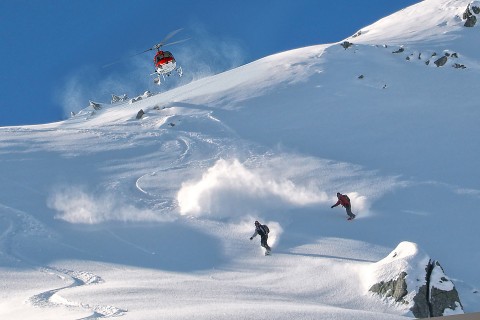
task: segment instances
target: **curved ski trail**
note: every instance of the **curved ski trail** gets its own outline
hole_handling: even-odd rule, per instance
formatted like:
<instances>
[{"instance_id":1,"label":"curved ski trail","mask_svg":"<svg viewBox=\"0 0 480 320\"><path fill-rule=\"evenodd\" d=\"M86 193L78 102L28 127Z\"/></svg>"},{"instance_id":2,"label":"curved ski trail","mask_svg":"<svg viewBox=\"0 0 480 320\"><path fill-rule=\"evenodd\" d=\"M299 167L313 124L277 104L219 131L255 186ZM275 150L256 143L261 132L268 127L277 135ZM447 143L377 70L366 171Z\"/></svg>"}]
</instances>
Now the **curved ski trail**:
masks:
<instances>
[{"instance_id":1,"label":"curved ski trail","mask_svg":"<svg viewBox=\"0 0 480 320\"><path fill-rule=\"evenodd\" d=\"M51 267L45 267L41 271L58 276L63 280L71 279L72 283L66 286L46 291L33 296L28 299L29 303L36 307L54 307L63 306L73 308L79 308L91 311L92 315L77 320L88 319L99 319L122 316L129 310L127 310L107 305L95 305L79 302L73 302L66 299L59 295L59 292L63 290L83 286L103 283L104 281L101 277L92 273L83 271L76 271L64 269L59 269Z\"/></svg>"},{"instance_id":2,"label":"curved ski trail","mask_svg":"<svg viewBox=\"0 0 480 320\"><path fill-rule=\"evenodd\" d=\"M48 308L62 306L70 308L81 308L92 312L92 315L81 319L100 319L121 316L127 312L127 310L107 305L93 305L85 303L68 301L58 293L63 290L88 285L99 284L105 281L99 276L89 272L63 269L47 266L41 267L37 267L35 263L15 252L13 248L14 239L17 234L27 234L31 236L48 235L49 231L42 223L30 215L22 211L0 203L2 228L0 230L0 259L17 264L26 265L45 273L56 276L65 281L72 281L69 285L55 289L45 291L35 295L27 299L30 304L36 307L43 307Z\"/></svg>"}]
</instances>

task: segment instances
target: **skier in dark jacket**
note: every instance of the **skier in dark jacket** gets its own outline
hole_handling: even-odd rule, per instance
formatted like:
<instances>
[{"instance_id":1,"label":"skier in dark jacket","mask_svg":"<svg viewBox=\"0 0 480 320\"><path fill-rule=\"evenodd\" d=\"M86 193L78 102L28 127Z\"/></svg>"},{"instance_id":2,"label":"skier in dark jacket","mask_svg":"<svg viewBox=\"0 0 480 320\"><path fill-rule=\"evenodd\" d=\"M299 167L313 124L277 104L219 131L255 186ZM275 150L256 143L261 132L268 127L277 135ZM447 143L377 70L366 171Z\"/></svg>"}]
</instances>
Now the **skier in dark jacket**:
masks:
<instances>
[{"instance_id":1,"label":"skier in dark jacket","mask_svg":"<svg viewBox=\"0 0 480 320\"><path fill-rule=\"evenodd\" d=\"M333 208L341 204L344 208L345 207L347 215L349 216L348 219L349 220L355 219L356 215L352 213L351 209L351 205L349 197L338 192L337 191L337 196L338 200L335 204L330 207Z\"/></svg>"},{"instance_id":2,"label":"skier in dark jacket","mask_svg":"<svg viewBox=\"0 0 480 320\"><path fill-rule=\"evenodd\" d=\"M270 247L267 243L269 230L267 226L266 225L262 225L258 222L260 221L255 221L255 230L254 234L250 237L250 241L251 240L258 235L262 236L261 237L261 246L265 248L266 250L265 255L269 255L271 251Z\"/></svg>"}]
</instances>

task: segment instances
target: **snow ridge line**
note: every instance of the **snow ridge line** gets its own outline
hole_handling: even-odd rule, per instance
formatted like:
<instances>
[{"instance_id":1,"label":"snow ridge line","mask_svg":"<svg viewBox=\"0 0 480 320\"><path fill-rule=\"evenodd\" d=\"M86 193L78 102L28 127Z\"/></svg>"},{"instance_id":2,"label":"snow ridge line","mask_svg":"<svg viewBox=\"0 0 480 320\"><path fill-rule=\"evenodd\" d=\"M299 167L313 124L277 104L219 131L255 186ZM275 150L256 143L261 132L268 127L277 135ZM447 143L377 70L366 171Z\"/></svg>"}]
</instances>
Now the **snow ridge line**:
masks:
<instances>
[{"instance_id":1,"label":"snow ridge line","mask_svg":"<svg viewBox=\"0 0 480 320\"><path fill-rule=\"evenodd\" d=\"M72 308L80 308L89 310L93 313L89 317L78 319L99 319L122 316L129 310L127 310L107 305L92 305L80 302L73 302L61 297L58 293L62 290L83 286L103 283L104 281L101 277L92 273L84 271L78 271L49 267L44 267L40 271L50 274L54 274L64 280L69 277L73 282L70 285L46 291L33 296L28 299L29 303L36 307L53 307L64 306Z\"/></svg>"}]
</instances>

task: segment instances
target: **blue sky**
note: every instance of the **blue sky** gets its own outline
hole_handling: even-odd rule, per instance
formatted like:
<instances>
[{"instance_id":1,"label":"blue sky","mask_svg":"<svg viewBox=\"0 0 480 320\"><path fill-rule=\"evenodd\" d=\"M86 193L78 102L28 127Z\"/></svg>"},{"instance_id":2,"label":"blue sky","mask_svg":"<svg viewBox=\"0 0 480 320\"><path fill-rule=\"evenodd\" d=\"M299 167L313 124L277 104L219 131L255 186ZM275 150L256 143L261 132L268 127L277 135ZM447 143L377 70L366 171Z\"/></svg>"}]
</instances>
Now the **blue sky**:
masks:
<instances>
[{"instance_id":1,"label":"blue sky","mask_svg":"<svg viewBox=\"0 0 480 320\"><path fill-rule=\"evenodd\" d=\"M108 102L112 93L133 95L142 94L145 90L162 91L206 75L220 72L275 53L306 46L340 41L377 20L419 1L415 0L366 0L362 1L340 0L262 0L225 1L221 0L188 1L184 0L167 1L64 0L1 0L0 5L0 44L1 48L0 71L1 90L0 109L0 126L46 123L65 119L70 111L77 111L88 105L89 100ZM152 52L127 58L152 46L170 32L180 28L184 28L171 41L191 38L186 42L165 48L175 55L185 74L182 79L169 79L161 88L152 84ZM106 64L117 60L121 62L105 69Z\"/></svg>"}]
</instances>

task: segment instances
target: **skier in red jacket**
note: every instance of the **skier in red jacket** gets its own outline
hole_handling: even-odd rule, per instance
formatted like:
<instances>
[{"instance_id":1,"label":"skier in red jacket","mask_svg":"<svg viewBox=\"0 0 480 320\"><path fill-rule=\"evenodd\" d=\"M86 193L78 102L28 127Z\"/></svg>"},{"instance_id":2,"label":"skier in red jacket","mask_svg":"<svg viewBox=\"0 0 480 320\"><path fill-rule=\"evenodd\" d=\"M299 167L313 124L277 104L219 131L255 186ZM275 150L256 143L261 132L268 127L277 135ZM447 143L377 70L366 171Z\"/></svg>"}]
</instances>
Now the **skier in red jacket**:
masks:
<instances>
[{"instance_id":1,"label":"skier in red jacket","mask_svg":"<svg viewBox=\"0 0 480 320\"><path fill-rule=\"evenodd\" d=\"M335 204L330 207L333 208L341 204L344 208L345 207L347 215L349 216L348 219L349 220L355 219L356 215L352 213L351 208L351 203L349 197L338 192L337 191L337 196L338 200Z\"/></svg>"}]
</instances>

